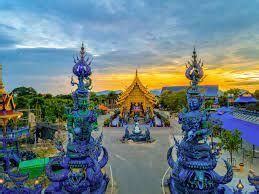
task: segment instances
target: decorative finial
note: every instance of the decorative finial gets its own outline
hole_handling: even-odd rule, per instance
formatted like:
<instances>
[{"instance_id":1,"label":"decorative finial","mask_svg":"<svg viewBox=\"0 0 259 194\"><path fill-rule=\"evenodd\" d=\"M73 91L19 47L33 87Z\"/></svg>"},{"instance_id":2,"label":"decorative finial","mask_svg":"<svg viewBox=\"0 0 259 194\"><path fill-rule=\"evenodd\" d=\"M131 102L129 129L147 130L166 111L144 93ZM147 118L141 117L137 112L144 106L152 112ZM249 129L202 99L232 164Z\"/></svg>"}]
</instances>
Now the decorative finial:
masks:
<instances>
[{"instance_id":1,"label":"decorative finial","mask_svg":"<svg viewBox=\"0 0 259 194\"><path fill-rule=\"evenodd\" d=\"M197 61L197 55L196 50L194 45L194 47L193 53L192 57L194 61Z\"/></svg>"},{"instance_id":2,"label":"decorative finial","mask_svg":"<svg viewBox=\"0 0 259 194\"><path fill-rule=\"evenodd\" d=\"M82 43L80 54L81 59L78 59L78 56L76 61L74 58L74 60L75 64L73 68L73 72L78 78L78 82L75 82L72 77L71 82L72 86L77 85L78 87L78 89L76 89L82 93L87 93L88 95L88 92L91 88L91 80L89 76L91 75L91 67L90 67L92 60L91 61L88 57L85 61L85 53L84 44Z\"/></svg>"},{"instance_id":3,"label":"decorative finial","mask_svg":"<svg viewBox=\"0 0 259 194\"><path fill-rule=\"evenodd\" d=\"M81 59L84 58L85 54L85 52L84 48L85 50L84 45L82 41L82 44L80 54Z\"/></svg>"},{"instance_id":4,"label":"decorative finial","mask_svg":"<svg viewBox=\"0 0 259 194\"><path fill-rule=\"evenodd\" d=\"M202 61L197 59L197 56L195 46L194 48L192 58L192 60L190 61L188 61L187 68L185 74L186 77L190 80L191 80L191 86L193 86L197 89L196 87L200 81L201 81L204 74L202 66L204 66L203 65Z\"/></svg>"},{"instance_id":5,"label":"decorative finial","mask_svg":"<svg viewBox=\"0 0 259 194\"><path fill-rule=\"evenodd\" d=\"M0 64L0 93L5 93L5 90L3 82L2 73L2 64Z\"/></svg>"},{"instance_id":6,"label":"decorative finial","mask_svg":"<svg viewBox=\"0 0 259 194\"><path fill-rule=\"evenodd\" d=\"M136 77L138 74L138 70L136 68Z\"/></svg>"}]
</instances>

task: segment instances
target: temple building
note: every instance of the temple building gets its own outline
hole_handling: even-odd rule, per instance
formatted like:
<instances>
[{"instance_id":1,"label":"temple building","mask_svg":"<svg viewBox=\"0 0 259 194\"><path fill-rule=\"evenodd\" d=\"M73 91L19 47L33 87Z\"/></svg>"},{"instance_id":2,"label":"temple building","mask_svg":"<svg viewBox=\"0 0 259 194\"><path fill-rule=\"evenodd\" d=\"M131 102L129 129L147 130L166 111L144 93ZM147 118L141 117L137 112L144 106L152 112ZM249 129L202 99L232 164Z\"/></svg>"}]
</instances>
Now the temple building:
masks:
<instances>
[{"instance_id":1,"label":"temple building","mask_svg":"<svg viewBox=\"0 0 259 194\"><path fill-rule=\"evenodd\" d=\"M0 63L0 126L2 129L2 135L5 136L7 135L7 125L9 120L13 120L15 122L24 114L15 110L15 105L14 101L13 96L12 94L8 94L5 90L5 89L2 78L2 66Z\"/></svg>"},{"instance_id":2,"label":"temple building","mask_svg":"<svg viewBox=\"0 0 259 194\"><path fill-rule=\"evenodd\" d=\"M239 96L236 100L235 98L234 105L234 106L239 107L246 107L251 104L255 105L257 103L257 99L255 97L254 98L252 94L248 92L245 92L240 95Z\"/></svg>"},{"instance_id":3,"label":"temple building","mask_svg":"<svg viewBox=\"0 0 259 194\"><path fill-rule=\"evenodd\" d=\"M25 186L25 182L29 179L29 174L24 174L20 172L19 164L23 161L30 160L37 156L33 152L24 150L20 152L19 145L19 139L30 135L28 126L22 127L17 127L17 121L24 113L15 110L15 105L13 95L6 92L2 79L2 65L0 65L0 158L1 180L0 193L41 193L42 187L38 182L35 182L34 188L30 188ZM12 125L9 121L13 121ZM6 182L9 184L2 184Z\"/></svg>"},{"instance_id":4,"label":"temple building","mask_svg":"<svg viewBox=\"0 0 259 194\"><path fill-rule=\"evenodd\" d=\"M141 82L138 76L138 73L136 69L135 79L134 77L134 79L130 86L120 95L117 101L117 103L118 107L119 105L121 117L125 113L129 113L131 117L132 116L136 114L140 116L145 116L147 112L148 114L152 116L154 115L154 107L156 103L156 100L154 95L150 93L147 89Z\"/></svg>"}]
</instances>

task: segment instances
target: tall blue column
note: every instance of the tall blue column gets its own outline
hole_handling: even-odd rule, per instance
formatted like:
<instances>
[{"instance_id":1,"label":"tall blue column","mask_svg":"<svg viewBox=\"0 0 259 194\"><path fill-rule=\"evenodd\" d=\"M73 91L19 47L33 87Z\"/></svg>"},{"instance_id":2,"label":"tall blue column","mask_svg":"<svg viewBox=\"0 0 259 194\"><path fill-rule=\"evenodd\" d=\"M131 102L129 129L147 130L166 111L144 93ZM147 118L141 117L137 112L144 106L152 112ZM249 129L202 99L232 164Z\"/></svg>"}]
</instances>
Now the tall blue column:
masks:
<instances>
[{"instance_id":1,"label":"tall blue column","mask_svg":"<svg viewBox=\"0 0 259 194\"><path fill-rule=\"evenodd\" d=\"M85 59L85 52L83 44L82 45L80 53L80 58L74 59L75 64L73 68L73 73L78 78L76 82L72 77L71 84L77 86L77 88L72 94L74 105L73 109L69 112L67 122L67 128L69 133L72 137L68 141L66 149L64 149L62 145L59 145L60 155L51 160L46 167L46 173L51 183L46 190L46 193L89 193L100 194L105 193L109 180L109 178L102 172L102 168L107 164L108 158L108 152L102 145L102 134L99 138L95 139L91 134L93 130L97 130L97 115L93 107L89 101L89 95L92 81L90 77L91 73L91 59L89 58Z\"/></svg>"},{"instance_id":2,"label":"tall blue column","mask_svg":"<svg viewBox=\"0 0 259 194\"><path fill-rule=\"evenodd\" d=\"M175 138L175 145L169 148L167 155L168 164L172 169L170 177L168 181L170 190L171 193L180 194L204 193L208 194L221 192L220 186L231 181L233 177L233 173L232 168L228 162L224 160L227 170L226 175L221 176L214 171L217 164L216 156L218 155L218 151L213 152L207 142L207 137L212 133L208 128L208 123L209 115L206 111L201 109L203 102L203 98L200 92L198 84L202 79L204 74L203 71L203 63L197 59L197 55L194 48L192 59L186 66L185 76L190 80L190 85L186 93L188 105L179 115L179 123L182 124L182 129L184 133L184 139L179 143ZM177 151L177 161L174 161L172 157L172 153L174 146Z\"/></svg>"}]
</instances>

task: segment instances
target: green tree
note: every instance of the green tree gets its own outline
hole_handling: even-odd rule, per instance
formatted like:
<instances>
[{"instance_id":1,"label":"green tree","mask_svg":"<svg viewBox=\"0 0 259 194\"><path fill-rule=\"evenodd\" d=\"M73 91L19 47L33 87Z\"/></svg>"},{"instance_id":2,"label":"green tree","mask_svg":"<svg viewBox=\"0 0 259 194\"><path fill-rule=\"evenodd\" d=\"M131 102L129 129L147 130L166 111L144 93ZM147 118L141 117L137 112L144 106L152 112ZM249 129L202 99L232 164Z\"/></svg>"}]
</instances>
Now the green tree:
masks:
<instances>
[{"instance_id":1,"label":"green tree","mask_svg":"<svg viewBox=\"0 0 259 194\"><path fill-rule=\"evenodd\" d=\"M29 98L28 98L24 96L17 96L19 97L15 97L14 100L16 104L16 109L25 109L29 108L30 101Z\"/></svg>"},{"instance_id":2,"label":"green tree","mask_svg":"<svg viewBox=\"0 0 259 194\"><path fill-rule=\"evenodd\" d=\"M56 98L64 99L68 100L72 100L71 94L59 94L61 95L57 95Z\"/></svg>"},{"instance_id":3,"label":"green tree","mask_svg":"<svg viewBox=\"0 0 259 194\"><path fill-rule=\"evenodd\" d=\"M223 95L219 97L219 105L222 106L227 106L227 99L228 101L227 96L228 95L224 94Z\"/></svg>"},{"instance_id":4,"label":"green tree","mask_svg":"<svg viewBox=\"0 0 259 194\"><path fill-rule=\"evenodd\" d=\"M231 89L230 89L224 92L223 93L219 98L219 105L222 106L227 106L228 97L230 94L233 95L234 100L235 99L241 94L243 94L241 93L245 91L244 90L237 88L233 88Z\"/></svg>"},{"instance_id":5,"label":"green tree","mask_svg":"<svg viewBox=\"0 0 259 194\"><path fill-rule=\"evenodd\" d=\"M45 94L44 97L46 99L52 99L53 97L53 95L51 94Z\"/></svg>"},{"instance_id":6,"label":"green tree","mask_svg":"<svg viewBox=\"0 0 259 194\"><path fill-rule=\"evenodd\" d=\"M107 96L108 99L115 99L116 100L118 96L119 95L114 92L116 91L110 91Z\"/></svg>"},{"instance_id":7,"label":"green tree","mask_svg":"<svg viewBox=\"0 0 259 194\"><path fill-rule=\"evenodd\" d=\"M235 95L234 96L234 98L236 98L241 94L243 94L241 93L245 91L244 90L237 88L234 88L230 89L225 92L224 91L224 95L228 96L226 95L231 94Z\"/></svg>"},{"instance_id":8,"label":"green tree","mask_svg":"<svg viewBox=\"0 0 259 194\"><path fill-rule=\"evenodd\" d=\"M110 91L107 96L107 99L108 103L111 107L112 108L113 108L118 97L118 93L117 95L114 91Z\"/></svg>"},{"instance_id":9,"label":"green tree","mask_svg":"<svg viewBox=\"0 0 259 194\"><path fill-rule=\"evenodd\" d=\"M31 87L17 87L19 88L15 88L12 92L15 96L22 96L33 95L31 96L37 95L37 94L36 90Z\"/></svg>"},{"instance_id":10,"label":"green tree","mask_svg":"<svg viewBox=\"0 0 259 194\"><path fill-rule=\"evenodd\" d=\"M90 92L90 101L92 101L95 105L99 104L99 100L97 94L94 92Z\"/></svg>"},{"instance_id":11,"label":"green tree","mask_svg":"<svg viewBox=\"0 0 259 194\"><path fill-rule=\"evenodd\" d=\"M222 143L223 149L229 152L230 156L230 160L232 166L233 164L233 152L237 152L240 149L242 141L241 134L242 133L238 130L236 129L233 131L224 130L221 134L220 138Z\"/></svg>"},{"instance_id":12,"label":"green tree","mask_svg":"<svg viewBox=\"0 0 259 194\"><path fill-rule=\"evenodd\" d=\"M212 104L213 106L214 100L210 99L206 100L205 99L205 104L204 104L206 109L209 108L211 108Z\"/></svg>"},{"instance_id":13,"label":"green tree","mask_svg":"<svg viewBox=\"0 0 259 194\"><path fill-rule=\"evenodd\" d=\"M32 109L36 108L37 105L41 108L44 106L45 100L43 97L37 96L35 97L33 97L29 99L29 105L31 109L32 107Z\"/></svg>"},{"instance_id":14,"label":"green tree","mask_svg":"<svg viewBox=\"0 0 259 194\"><path fill-rule=\"evenodd\" d=\"M255 90L254 95L255 98L258 99L259 99L259 90Z\"/></svg>"},{"instance_id":15,"label":"green tree","mask_svg":"<svg viewBox=\"0 0 259 194\"><path fill-rule=\"evenodd\" d=\"M171 91L167 90L163 92L160 97L159 102L162 107L166 109L168 108L169 102L169 96L173 93Z\"/></svg>"},{"instance_id":16,"label":"green tree","mask_svg":"<svg viewBox=\"0 0 259 194\"><path fill-rule=\"evenodd\" d=\"M57 103L56 105L55 101L49 99L45 101L45 105L43 110L44 120L48 122L55 123L57 118L56 119L55 111L57 108L56 109Z\"/></svg>"},{"instance_id":17,"label":"green tree","mask_svg":"<svg viewBox=\"0 0 259 194\"><path fill-rule=\"evenodd\" d=\"M60 95L54 96L51 94L40 94L36 92L33 88L29 87L20 87L13 90L15 103L16 103L16 108L19 109L40 109L40 111L39 111L41 115L37 115L44 121L53 122L53 123L57 121L60 122L65 121L67 117L66 113L66 109L69 108L73 107L73 103L71 94L65 95ZM90 102L94 102L94 106L92 108L99 103L107 101L106 100L108 95L104 95L98 96L93 92L91 92L90 95Z\"/></svg>"},{"instance_id":18,"label":"green tree","mask_svg":"<svg viewBox=\"0 0 259 194\"><path fill-rule=\"evenodd\" d=\"M99 95L97 96L98 100L98 104L105 104L105 103L107 100L107 95Z\"/></svg>"},{"instance_id":19,"label":"green tree","mask_svg":"<svg viewBox=\"0 0 259 194\"><path fill-rule=\"evenodd\" d=\"M208 122L208 127L211 131L211 136L210 134L211 140L212 149L214 148L214 144L213 141L214 137L220 137L221 134L223 130L222 126L222 122L218 119L210 118Z\"/></svg>"},{"instance_id":20,"label":"green tree","mask_svg":"<svg viewBox=\"0 0 259 194\"><path fill-rule=\"evenodd\" d=\"M173 112L179 112L182 108L187 106L186 93L184 89L183 91L175 92L166 91L161 94L159 102L162 107Z\"/></svg>"}]
</instances>

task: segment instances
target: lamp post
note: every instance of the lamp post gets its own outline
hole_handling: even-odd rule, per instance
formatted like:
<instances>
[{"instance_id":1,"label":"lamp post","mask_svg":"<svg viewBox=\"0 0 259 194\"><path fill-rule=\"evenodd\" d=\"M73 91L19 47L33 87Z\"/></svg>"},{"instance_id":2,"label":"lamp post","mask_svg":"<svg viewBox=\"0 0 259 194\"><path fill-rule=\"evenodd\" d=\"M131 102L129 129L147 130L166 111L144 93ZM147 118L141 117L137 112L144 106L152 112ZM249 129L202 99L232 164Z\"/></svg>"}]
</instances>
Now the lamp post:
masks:
<instances>
[{"instance_id":1,"label":"lamp post","mask_svg":"<svg viewBox=\"0 0 259 194\"><path fill-rule=\"evenodd\" d=\"M42 185L41 185L39 180L35 180L34 185L35 191L36 191L40 192L42 189Z\"/></svg>"},{"instance_id":2,"label":"lamp post","mask_svg":"<svg viewBox=\"0 0 259 194\"><path fill-rule=\"evenodd\" d=\"M4 183L5 182L3 178L0 178L0 190L2 190Z\"/></svg>"},{"instance_id":3,"label":"lamp post","mask_svg":"<svg viewBox=\"0 0 259 194\"><path fill-rule=\"evenodd\" d=\"M236 184L237 192L238 193L240 193L241 194L243 189L244 189L244 184L243 186L242 182L240 178L239 181L237 185Z\"/></svg>"}]
</instances>

